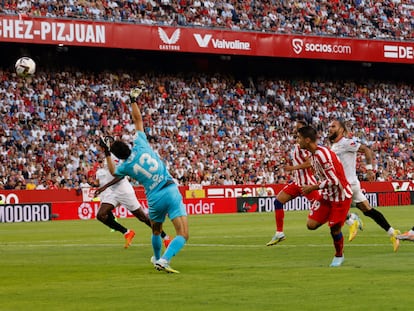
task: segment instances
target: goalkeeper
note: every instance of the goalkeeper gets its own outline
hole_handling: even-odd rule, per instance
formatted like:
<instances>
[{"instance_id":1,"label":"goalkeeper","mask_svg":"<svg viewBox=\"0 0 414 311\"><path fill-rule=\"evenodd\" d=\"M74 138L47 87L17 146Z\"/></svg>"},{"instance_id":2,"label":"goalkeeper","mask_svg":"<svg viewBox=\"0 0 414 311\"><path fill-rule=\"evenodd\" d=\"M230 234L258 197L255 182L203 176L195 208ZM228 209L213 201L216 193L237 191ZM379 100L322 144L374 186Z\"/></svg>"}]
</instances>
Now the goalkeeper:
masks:
<instances>
[{"instance_id":1,"label":"goalkeeper","mask_svg":"<svg viewBox=\"0 0 414 311\"><path fill-rule=\"evenodd\" d=\"M121 232L125 238L125 249L130 246L135 235L135 232L131 229L129 230L117 221L112 211L118 206L121 205L126 208L140 221L151 227L151 224L148 216L143 210L141 205L137 199L134 188L125 177L113 177L109 171L105 162L101 159L99 159L99 167L96 173L96 180L99 185L94 194L95 197L100 196L100 206L97 215L97 219L105 225L115 231ZM109 140L101 138L100 145L106 154L110 154L107 145ZM165 247L167 247L170 242L169 236L164 232L161 233Z\"/></svg>"},{"instance_id":2,"label":"goalkeeper","mask_svg":"<svg viewBox=\"0 0 414 311\"><path fill-rule=\"evenodd\" d=\"M138 104L138 100L142 92L145 92L144 82L140 81L140 87L132 89L130 93L132 119L135 125L136 133L132 148L126 143L120 140L113 141L108 148L110 152L120 159L120 163L115 167L114 163L111 158L110 154L106 153L106 159L108 164L108 168L112 175L120 177L125 176L129 176L136 180L144 187L146 196L148 201L149 215L152 227L152 236L151 240L154 254L151 261L157 270L173 273L179 273L170 266L170 261L184 246L189 238L187 214L184 206L182 197L175 182L157 153L151 147L144 132L143 120ZM163 224L167 215L173 223L176 232L176 236L171 242L166 250L161 255L161 248L162 244L161 233L163 229Z\"/></svg>"}]
</instances>

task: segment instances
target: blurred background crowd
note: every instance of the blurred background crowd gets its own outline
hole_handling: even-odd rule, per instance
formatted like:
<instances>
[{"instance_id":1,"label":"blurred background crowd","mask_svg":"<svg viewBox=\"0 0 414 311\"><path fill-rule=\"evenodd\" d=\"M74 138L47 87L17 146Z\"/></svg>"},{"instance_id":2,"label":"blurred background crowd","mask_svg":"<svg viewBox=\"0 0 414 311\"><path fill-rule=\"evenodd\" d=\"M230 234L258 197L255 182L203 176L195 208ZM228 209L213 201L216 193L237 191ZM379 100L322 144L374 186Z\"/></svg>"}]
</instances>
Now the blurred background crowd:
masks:
<instances>
[{"instance_id":1,"label":"blurred background crowd","mask_svg":"<svg viewBox=\"0 0 414 311\"><path fill-rule=\"evenodd\" d=\"M371 147L375 155L374 162L378 180L413 180L414 89L412 85L405 84L326 81L249 79L243 82L230 76L205 74L177 75L155 74L137 75L116 72L96 74L73 72L38 73L31 79L17 78L13 72L0 72L0 112L2 117L0 124L0 174L4 189L17 189L32 187L40 188L93 186L100 152L96 139L101 135L110 135L131 141L135 132L130 117L128 104L130 87L136 85L138 80L144 80L148 89L141 101L146 133L154 148L168 164L171 172L181 185L196 184L253 184L285 183L290 175L282 167L289 162L289 153L295 140L291 132L296 119L305 120L320 130L321 143L327 144L326 134L329 122L336 118L346 119L352 136ZM357 170L362 180L365 174L363 158Z\"/></svg>"}]
</instances>

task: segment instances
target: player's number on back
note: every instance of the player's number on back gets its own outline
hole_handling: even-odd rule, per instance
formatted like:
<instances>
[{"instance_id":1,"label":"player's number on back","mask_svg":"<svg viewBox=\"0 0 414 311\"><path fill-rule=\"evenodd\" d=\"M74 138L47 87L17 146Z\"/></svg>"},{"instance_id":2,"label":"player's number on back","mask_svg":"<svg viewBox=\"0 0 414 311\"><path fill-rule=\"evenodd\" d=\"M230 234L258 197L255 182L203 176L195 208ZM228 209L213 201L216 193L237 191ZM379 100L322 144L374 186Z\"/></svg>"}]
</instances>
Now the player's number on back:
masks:
<instances>
[{"instance_id":1,"label":"player's number on back","mask_svg":"<svg viewBox=\"0 0 414 311\"><path fill-rule=\"evenodd\" d=\"M153 173L158 171L158 163L151 155L147 153L143 153L140 157L138 163L134 165L134 171L136 174L140 173L144 175L149 179L153 179Z\"/></svg>"},{"instance_id":2,"label":"player's number on back","mask_svg":"<svg viewBox=\"0 0 414 311\"><path fill-rule=\"evenodd\" d=\"M309 214L312 215L313 215L314 211L318 210L320 207L320 202L316 200L314 200L311 204L311 206Z\"/></svg>"}]
</instances>

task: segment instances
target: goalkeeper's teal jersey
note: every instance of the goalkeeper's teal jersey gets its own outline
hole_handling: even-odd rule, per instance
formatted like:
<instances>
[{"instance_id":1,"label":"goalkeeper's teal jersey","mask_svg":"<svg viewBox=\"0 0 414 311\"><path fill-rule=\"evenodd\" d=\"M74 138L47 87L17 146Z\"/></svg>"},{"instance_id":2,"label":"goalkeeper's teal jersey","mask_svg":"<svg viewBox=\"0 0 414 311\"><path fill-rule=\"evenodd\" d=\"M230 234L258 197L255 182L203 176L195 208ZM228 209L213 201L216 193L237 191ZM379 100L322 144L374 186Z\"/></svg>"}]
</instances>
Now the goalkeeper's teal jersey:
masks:
<instances>
[{"instance_id":1,"label":"goalkeeper's teal jersey","mask_svg":"<svg viewBox=\"0 0 414 311\"><path fill-rule=\"evenodd\" d=\"M166 167L166 166L159 156L151 147L144 132L140 131L137 131L132 150L131 155L120 163L115 170L115 175L120 176L124 176L128 175L136 180L144 187L147 198L149 198L162 188L167 182L171 183L173 180Z\"/></svg>"}]
</instances>

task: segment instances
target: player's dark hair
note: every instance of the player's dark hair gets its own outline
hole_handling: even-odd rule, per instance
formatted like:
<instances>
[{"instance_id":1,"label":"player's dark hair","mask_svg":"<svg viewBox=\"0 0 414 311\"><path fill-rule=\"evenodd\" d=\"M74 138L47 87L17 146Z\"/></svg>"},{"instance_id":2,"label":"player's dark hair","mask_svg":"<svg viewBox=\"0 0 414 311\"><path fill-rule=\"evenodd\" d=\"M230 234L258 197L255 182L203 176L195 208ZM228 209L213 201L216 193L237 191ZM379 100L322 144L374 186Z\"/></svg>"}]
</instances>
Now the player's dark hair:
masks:
<instances>
[{"instance_id":1,"label":"player's dark hair","mask_svg":"<svg viewBox=\"0 0 414 311\"><path fill-rule=\"evenodd\" d=\"M312 142L316 142L317 138L317 130L310 126L305 126L303 127L298 129L298 133L303 137L306 138L310 138Z\"/></svg>"},{"instance_id":2,"label":"player's dark hair","mask_svg":"<svg viewBox=\"0 0 414 311\"><path fill-rule=\"evenodd\" d=\"M128 158L130 156L131 152L131 150L127 144L121 141L117 140L111 146L110 151L118 158L123 160Z\"/></svg>"}]
</instances>

